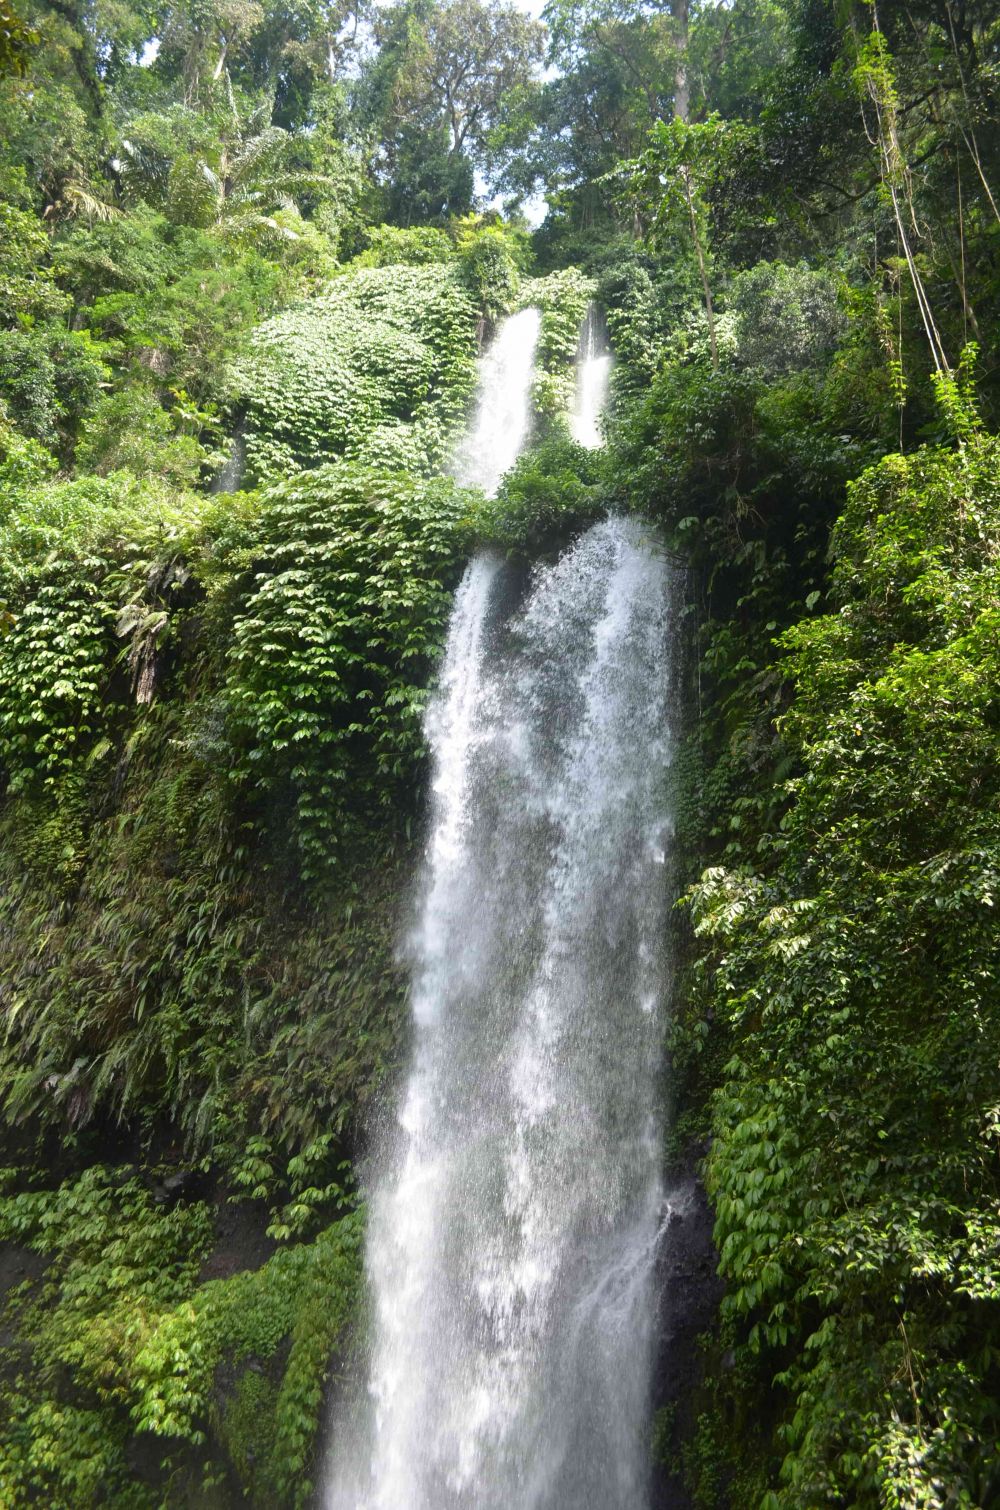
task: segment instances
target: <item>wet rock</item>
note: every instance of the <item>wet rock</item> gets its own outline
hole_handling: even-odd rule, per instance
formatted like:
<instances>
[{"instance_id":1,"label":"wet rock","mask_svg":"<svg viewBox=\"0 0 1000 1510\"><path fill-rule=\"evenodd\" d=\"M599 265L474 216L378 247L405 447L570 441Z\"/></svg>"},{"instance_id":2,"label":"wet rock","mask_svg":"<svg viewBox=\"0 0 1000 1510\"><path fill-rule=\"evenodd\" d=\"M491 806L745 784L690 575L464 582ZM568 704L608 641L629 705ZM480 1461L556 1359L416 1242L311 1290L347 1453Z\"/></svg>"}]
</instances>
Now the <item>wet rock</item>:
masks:
<instances>
[{"instance_id":1,"label":"wet rock","mask_svg":"<svg viewBox=\"0 0 1000 1510\"><path fill-rule=\"evenodd\" d=\"M153 1187L153 1199L158 1204L172 1207L182 1200L191 1200L199 1198L200 1177L198 1172L193 1170L176 1170L166 1176Z\"/></svg>"},{"instance_id":2,"label":"wet rock","mask_svg":"<svg viewBox=\"0 0 1000 1510\"><path fill-rule=\"evenodd\" d=\"M657 1350L654 1378L653 1408L669 1423L669 1441L664 1443L663 1461L654 1464L654 1480L651 1498L652 1510L690 1510L691 1500L683 1480L681 1455L684 1444L692 1439L702 1405L705 1356L698 1340L714 1323L724 1287L717 1273L718 1258L713 1241L714 1218L700 1178L696 1172L705 1151L703 1145L693 1145L683 1163L690 1172L669 1194L667 1216L657 1264L659 1307Z\"/></svg>"}]
</instances>

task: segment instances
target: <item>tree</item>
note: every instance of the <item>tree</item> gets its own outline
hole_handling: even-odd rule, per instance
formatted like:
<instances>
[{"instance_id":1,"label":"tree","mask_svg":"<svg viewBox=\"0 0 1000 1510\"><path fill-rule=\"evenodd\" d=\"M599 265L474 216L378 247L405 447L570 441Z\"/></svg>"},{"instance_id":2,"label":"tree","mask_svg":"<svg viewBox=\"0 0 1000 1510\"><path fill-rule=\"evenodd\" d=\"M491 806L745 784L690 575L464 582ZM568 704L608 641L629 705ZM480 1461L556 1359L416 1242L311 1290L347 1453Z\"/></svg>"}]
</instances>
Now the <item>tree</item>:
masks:
<instances>
[{"instance_id":1,"label":"tree","mask_svg":"<svg viewBox=\"0 0 1000 1510\"><path fill-rule=\"evenodd\" d=\"M162 44L156 64L157 73L171 85L180 84L187 105L204 104L211 110L216 89L227 74L236 89L251 95L270 93L275 103L275 122L291 129L309 123L313 92L318 83L336 83L344 77L348 61L357 47L359 25L364 13L365 0L241 0L172 0L162 30Z\"/></svg>"},{"instance_id":2,"label":"tree","mask_svg":"<svg viewBox=\"0 0 1000 1510\"><path fill-rule=\"evenodd\" d=\"M692 124L676 114L670 122L658 121L650 135L650 145L628 172L627 198L638 205L641 217L650 225L650 240L661 245L669 238L689 235L697 263L702 288L713 369L718 367L715 310L710 278L707 195L715 182L724 174L727 157L749 132L737 122L724 122L716 115L701 123Z\"/></svg>"},{"instance_id":3,"label":"tree","mask_svg":"<svg viewBox=\"0 0 1000 1510\"><path fill-rule=\"evenodd\" d=\"M561 225L571 232L618 231L614 202L598 180L615 169L621 160L637 158L655 121L673 113L678 61L678 17L665 6L647 7L634 0L551 0L544 13L550 37L548 60L557 72L542 88L534 133L507 173L508 186L525 195L543 188L550 206L550 235Z\"/></svg>"},{"instance_id":4,"label":"tree","mask_svg":"<svg viewBox=\"0 0 1000 1510\"><path fill-rule=\"evenodd\" d=\"M468 149L473 155L484 152L491 134L510 114L513 102L530 90L543 52L544 29L507 0L449 0L431 11L414 37L414 45L399 81L397 108L420 115L428 108L443 112L451 133L450 150L457 155Z\"/></svg>"},{"instance_id":5,"label":"tree","mask_svg":"<svg viewBox=\"0 0 1000 1510\"><path fill-rule=\"evenodd\" d=\"M37 35L21 19L7 0L0 0L0 76L8 74L22 74L26 71L28 50L38 40Z\"/></svg>"},{"instance_id":6,"label":"tree","mask_svg":"<svg viewBox=\"0 0 1000 1510\"><path fill-rule=\"evenodd\" d=\"M165 15L158 66L161 71L177 71L182 82L184 104L191 106L204 99L212 84L220 81L229 61L243 49L263 24L265 10L256 0L184 0L168 9Z\"/></svg>"},{"instance_id":7,"label":"tree","mask_svg":"<svg viewBox=\"0 0 1000 1510\"><path fill-rule=\"evenodd\" d=\"M438 5L425 0L406 0L377 15L375 30L378 50L357 91L361 110L381 139L381 174L390 183L390 203L416 185L425 213L403 218L428 218L426 210L437 204L439 213L465 211L471 199L473 165L493 178L532 129L528 107L537 88L537 72L543 56L544 28L507 0L450 0Z\"/></svg>"},{"instance_id":8,"label":"tree","mask_svg":"<svg viewBox=\"0 0 1000 1510\"><path fill-rule=\"evenodd\" d=\"M291 138L283 128L271 125L272 99L266 98L243 114L227 81L228 110L220 120L213 140L207 146L197 118L189 120L184 112L147 117L136 123L140 130L122 141L122 179L129 197L162 206L175 223L215 229L226 236L263 235L265 239L294 239L294 233L274 218L275 210L295 210L295 194L323 189L324 176L289 165Z\"/></svg>"}]
</instances>

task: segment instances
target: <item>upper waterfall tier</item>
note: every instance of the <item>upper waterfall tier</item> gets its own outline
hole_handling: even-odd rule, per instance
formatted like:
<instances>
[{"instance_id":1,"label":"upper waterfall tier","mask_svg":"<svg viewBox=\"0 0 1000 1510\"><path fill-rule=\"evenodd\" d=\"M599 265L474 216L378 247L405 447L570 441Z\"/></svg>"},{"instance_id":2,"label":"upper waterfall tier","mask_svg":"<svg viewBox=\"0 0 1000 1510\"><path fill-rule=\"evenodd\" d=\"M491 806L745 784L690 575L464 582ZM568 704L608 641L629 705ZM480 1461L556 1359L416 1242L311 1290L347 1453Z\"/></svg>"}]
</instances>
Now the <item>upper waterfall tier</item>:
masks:
<instances>
[{"instance_id":1,"label":"upper waterfall tier","mask_svg":"<svg viewBox=\"0 0 1000 1510\"><path fill-rule=\"evenodd\" d=\"M474 418L455 460L454 475L462 485L481 487L488 496L495 495L503 475L515 462L527 439L531 420L531 392L536 348L541 324L540 310L528 308L504 320L488 350L481 359Z\"/></svg>"},{"instance_id":2,"label":"upper waterfall tier","mask_svg":"<svg viewBox=\"0 0 1000 1510\"><path fill-rule=\"evenodd\" d=\"M599 422L607 401L613 357L607 343L603 320L594 305L590 305L582 327L576 370L576 388L573 408L570 415L571 434L578 443L589 449L595 449L604 444Z\"/></svg>"}]
</instances>

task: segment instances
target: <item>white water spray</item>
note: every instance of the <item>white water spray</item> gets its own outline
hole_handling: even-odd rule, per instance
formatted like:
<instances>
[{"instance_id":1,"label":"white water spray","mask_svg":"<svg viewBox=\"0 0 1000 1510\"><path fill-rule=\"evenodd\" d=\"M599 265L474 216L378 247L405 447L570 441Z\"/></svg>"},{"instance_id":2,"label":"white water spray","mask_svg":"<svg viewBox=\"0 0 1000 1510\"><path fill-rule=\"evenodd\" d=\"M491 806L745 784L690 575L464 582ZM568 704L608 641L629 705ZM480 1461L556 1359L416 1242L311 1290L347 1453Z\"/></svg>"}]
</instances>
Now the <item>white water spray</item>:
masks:
<instances>
[{"instance_id":1,"label":"white water spray","mask_svg":"<svg viewBox=\"0 0 1000 1510\"><path fill-rule=\"evenodd\" d=\"M576 388L573 408L570 415L571 434L578 443L589 449L596 449L603 444L600 426L600 419L606 404L613 358L607 344L603 323L593 305L588 310L581 332L576 371Z\"/></svg>"},{"instance_id":2,"label":"white water spray","mask_svg":"<svg viewBox=\"0 0 1000 1510\"><path fill-rule=\"evenodd\" d=\"M540 311L529 307L502 322L492 343L481 360L474 419L456 458L453 474L462 485L480 487L489 496L494 496L503 475L516 460L527 438L530 425L530 388L541 321Z\"/></svg>"},{"instance_id":3,"label":"white water spray","mask_svg":"<svg viewBox=\"0 0 1000 1510\"><path fill-rule=\"evenodd\" d=\"M430 838L412 939L414 1047L401 1107L372 1183L367 1261L374 1308L369 1388L357 1421L336 1431L329 1510L638 1510L646 1503L647 1403L654 1311L652 1265L662 1212L656 1084L663 994L664 862L669 843L662 785L669 754L671 577L668 567L640 525L614 519L595 527L552 566L536 570L518 608L512 570L485 556L472 562L456 600L441 683L426 720L435 763Z\"/></svg>"}]
</instances>

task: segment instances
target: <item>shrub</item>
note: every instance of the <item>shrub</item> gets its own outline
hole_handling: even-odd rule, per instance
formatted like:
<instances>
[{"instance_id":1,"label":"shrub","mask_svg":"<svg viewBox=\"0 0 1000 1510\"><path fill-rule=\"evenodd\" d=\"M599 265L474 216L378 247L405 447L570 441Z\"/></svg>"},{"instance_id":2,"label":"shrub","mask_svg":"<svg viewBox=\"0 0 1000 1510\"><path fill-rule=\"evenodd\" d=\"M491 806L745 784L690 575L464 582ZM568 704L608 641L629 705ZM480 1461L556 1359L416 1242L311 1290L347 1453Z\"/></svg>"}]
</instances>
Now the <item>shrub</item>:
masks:
<instances>
[{"instance_id":1,"label":"shrub","mask_svg":"<svg viewBox=\"0 0 1000 1510\"><path fill-rule=\"evenodd\" d=\"M532 556L555 543L564 543L567 536L592 524L604 511L603 463L600 453L585 448L557 433L522 455L502 481L496 499L487 500L477 517L479 533L485 542Z\"/></svg>"},{"instance_id":2,"label":"shrub","mask_svg":"<svg viewBox=\"0 0 1000 1510\"><path fill-rule=\"evenodd\" d=\"M96 399L101 381L108 375L103 362L86 335L44 328L0 331L0 396L11 418L26 435L50 447L63 444L74 435L84 413Z\"/></svg>"},{"instance_id":3,"label":"shrub","mask_svg":"<svg viewBox=\"0 0 1000 1510\"><path fill-rule=\"evenodd\" d=\"M730 1052L714 1108L709 1174L722 1265L729 1287L725 1308L753 1399L774 1380L783 1470L767 1503L806 1510L819 1503L971 1504L988 1502L997 1472L1000 1238L994 1194L999 1081L995 1056L982 1051L1000 1032L1000 1005L992 963L992 913L1000 871L995 711L1000 661L997 560L1000 531L997 442L974 437L963 450L888 457L854 484L834 537L833 612L804 619L782 636L783 668L794 690L780 733L798 771L786 786L786 817L758 843L753 865L708 870L693 893L703 1007L724 1021Z\"/></svg>"},{"instance_id":4,"label":"shrub","mask_svg":"<svg viewBox=\"0 0 1000 1510\"><path fill-rule=\"evenodd\" d=\"M198 1501L221 1469L234 1471L252 1505L295 1508L307 1502L325 1381L334 1350L345 1346L359 1311L361 1220L354 1214L328 1227L311 1242L279 1251L258 1269L201 1283L198 1268L213 1245L211 1209L203 1203L158 1204L131 1169L96 1165L54 1190L12 1189L0 1199L0 1236L43 1254L47 1265L29 1294L20 1297L11 1353L14 1373L0 1416L0 1484L6 1506L43 1502L60 1510L89 1510L105 1504L149 1510L163 1498L136 1470L128 1454L137 1434L155 1442L162 1473L184 1501ZM11 1189L16 1172L7 1170L4 1183ZM246 1418L251 1404L264 1418Z\"/></svg>"},{"instance_id":5,"label":"shrub","mask_svg":"<svg viewBox=\"0 0 1000 1510\"><path fill-rule=\"evenodd\" d=\"M251 587L234 614L228 664L228 692L237 749L245 751L237 767L238 780L258 786L292 785L296 825L306 876L319 877L353 830L397 805L423 749L420 720L429 671L440 649L450 609L450 594L468 542L475 498L444 479L424 483L402 474L377 474L343 462L288 481L266 494L250 549L256 566Z\"/></svg>"},{"instance_id":6,"label":"shrub","mask_svg":"<svg viewBox=\"0 0 1000 1510\"><path fill-rule=\"evenodd\" d=\"M341 456L375 461L384 450L383 437L391 431L410 468L430 474L440 464L474 382L476 310L455 267L430 265L424 267L363 269L336 280L329 293L274 318L256 332L249 351L234 367L235 400L245 409L248 462L256 478L273 480ZM405 439L398 427L409 426Z\"/></svg>"},{"instance_id":7,"label":"shrub","mask_svg":"<svg viewBox=\"0 0 1000 1510\"><path fill-rule=\"evenodd\" d=\"M734 320L738 359L745 365L756 367L772 376L780 376L800 367L817 365L827 359L846 329L847 322L839 302L837 285L829 274L809 268L806 264L760 263L734 278L726 301Z\"/></svg>"}]
</instances>

